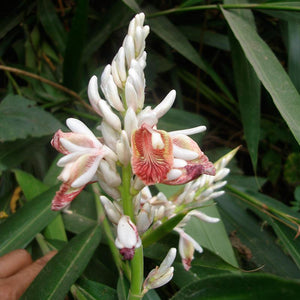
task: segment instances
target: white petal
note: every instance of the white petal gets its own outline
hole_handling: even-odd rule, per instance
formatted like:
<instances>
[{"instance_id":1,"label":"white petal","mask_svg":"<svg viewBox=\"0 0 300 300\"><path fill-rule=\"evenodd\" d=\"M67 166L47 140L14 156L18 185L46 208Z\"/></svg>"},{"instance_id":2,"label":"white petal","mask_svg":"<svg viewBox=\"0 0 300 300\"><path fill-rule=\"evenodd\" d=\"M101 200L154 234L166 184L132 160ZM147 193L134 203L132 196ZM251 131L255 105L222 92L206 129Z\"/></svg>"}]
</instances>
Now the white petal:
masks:
<instances>
[{"instance_id":1,"label":"white petal","mask_svg":"<svg viewBox=\"0 0 300 300\"><path fill-rule=\"evenodd\" d=\"M123 46L125 51L125 55L128 68L130 68L131 62L131 60L135 58L135 54L134 43L132 36L129 36L129 35L125 37Z\"/></svg>"},{"instance_id":2,"label":"white petal","mask_svg":"<svg viewBox=\"0 0 300 300\"><path fill-rule=\"evenodd\" d=\"M130 82L131 81L127 80L125 86L125 100L126 98L127 107L129 107L136 111L138 107L138 99L137 94L133 86Z\"/></svg>"},{"instance_id":3,"label":"white petal","mask_svg":"<svg viewBox=\"0 0 300 300\"><path fill-rule=\"evenodd\" d=\"M178 179L182 174L182 173L183 172L178 169L172 169L168 172L167 176L167 180L171 181L174 180Z\"/></svg>"},{"instance_id":4,"label":"white petal","mask_svg":"<svg viewBox=\"0 0 300 300\"><path fill-rule=\"evenodd\" d=\"M179 147L173 144L173 154L175 158L183 159L188 161L193 160L199 157L199 154L196 152L186 149Z\"/></svg>"},{"instance_id":5,"label":"white petal","mask_svg":"<svg viewBox=\"0 0 300 300\"><path fill-rule=\"evenodd\" d=\"M155 149L163 149L164 147L165 146L163 141L159 132L154 132L156 131L152 132L151 137L152 147Z\"/></svg>"},{"instance_id":6,"label":"white petal","mask_svg":"<svg viewBox=\"0 0 300 300\"><path fill-rule=\"evenodd\" d=\"M90 129L82 122L79 120L72 118L68 118L66 121L67 126L71 129L70 130L76 133L78 133L86 135L91 139L93 140L94 144L98 146L98 145L101 146L101 144Z\"/></svg>"},{"instance_id":7,"label":"white petal","mask_svg":"<svg viewBox=\"0 0 300 300\"><path fill-rule=\"evenodd\" d=\"M177 159L175 158L173 162L173 167L176 168L182 168L186 166L187 164L187 162L185 160L181 159Z\"/></svg>"},{"instance_id":8,"label":"white petal","mask_svg":"<svg viewBox=\"0 0 300 300\"><path fill-rule=\"evenodd\" d=\"M157 275L157 276L161 275L167 271L167 270L173 263L175 259L177 250L175 249L177 248L171 248L168 252L165 258L162 262L158 270Z\"/></svg>"},{"instance_id":9,"label":"white petal","mask_svg":"<svg viewBox=\"0 0 300 300\"><path fill-rule=\"evenodd\" d=\"M111 67L112 74L114 82L121 90L123 87L122 81L121 81L118 70L116 61L115 58L112 62Z\"/></svg>"},{"instance_id":10,"label":"white petal","mask_svg":"<svg viewBox=\"0 0 300 300\"><path fill-rule=\"evenodd\" d=\"M229 168L224 168L220 170L219 170L214 177L214 181L217 181L221 180L229 174L230 170Z\"/></svg>"},{"instance_id":11,"label":"white petal","mask_svg":"<svg viewBox=\"0 0 300 300\"><path fill-rule=\"evenodd\" d=\"M126 248L130 248L135 247L138 241L137 237L137 233L134 229L135 225L131 222L128 216L123 216L119 221L117 229L117 234L119 242Z\"/></svg>"},{"instance_id":12,"label":"white petal","mask_svg":"<svg viewBox=\"0 0 300 300\"><path fill-rule=\"evenodd\" d=\"M91 104L95 111L100 115L101 115L101 113L98 106L98 102L102 99L101 98L98 91L98 80L96 76L95 75L91 77L91 78L88 85L88 97Z\"/></svg>"},{"instance_id":13,"label":"white petal","mask_svg":"<svg viewBox=\"0 0 300 300\"><path fill-rule=\"evenodd\" d=\"M108 81L107 80L106 93L107 99L112 107L119 111L124 111L124 108L119 96L117 87L115 83L114 82L112 75L110 75Z\"/></svg>"},{"instance_id":14,"label":"white petal","mask_svg":"<svg viewBox=\"0 0 300 300\"><path fill-rule=\"evenodd\" d=\"M116 152L118 156L120 162L125 166L127 166L130 160L131 156L131 151L129 142L128 137L125 131L123 130L121 134L121 138L117 143L116 148Z\"/></svg>"},{"instance_id":15,"label":"white petal","mask_svg":"<svg viewBox=\"0 0 300 300\"><path fill-rule=\"evenodd\" d=\"M73 182L71 185L71 187L76 188L81 187L85 185L91 181L95 174L99 165L99 163L102 158L102 156L98 156L92 164L85 173L84 173L75 180Z\"/></svg>"},{"instance_id":16,"label":"white petal","mask_svg":"<svg viewBox=\"0 0 300 300\"><path fill-rule=\"evenodd\" d=\"M63 167L67 164L73 162L79 157L85 153L82 152L75 152L68 154L59 159L57 163L57 166L62 167ZM88 153L89 153L89 151L85 152Z\"/></svg>"},{"instance_id":17,"label":"white petal","mask_svg":"<svg viewBox=\"0 0 300 300\"><path fill-rule=\"evenodd\" d=\"M125 82L127 77L126 71L125 60L125 52L124 47L121 47L118 52L116 59L116 64L118 71L119 76L122 82Z\"/></svg>"},{"instance_id":18,"label":"white petal","mask_svg":"<svg viewBox=\"0 0 300 300\"><path fill-rule=\"evenodd\" d=\"M105 179L106 183L112 187L118 187L121 183L121 179L119 174L110 168L109 164L104 160L101 160L100 164L99 165L101 171Z\"/></svg>"},{"instance_id":19,"label":"white petal","mask_svg":"<svg viewBox=\"0 0 300 300\"><path fill-rule=\"evenodd\" d=\"M200 126L196 127L182 130L172 131L168 133L172 136L172 137L177 135L179 134L188 135L192 135L203 132L206 130L206 126Z\"/></svg>"},{"instance_id":20,"label":"white petal","mask_svg":"<svg viewBox=\"0 0 300 300\"><path fill-rule=\"evenodd\" d=\"M175 100L176 95L176 91L175 90L171 90L166 97L162 100L160 104L157 105L153 110L156 115L158 119L162 117L165 113L167 113L172 106Z\"/></svg>"},{"instance_id":21,"label":"white petal","mask_svg":"<svg viewBox=\"0 0 300 300\"><path fill-rule=\"evenodd\" d=\"M211 217L202 212L197 210L193 210L188 214L196 217L199 219L209 223L216 223L220 221L220 219L218 218Z\"/></svg>"},{"instance_id":22,"label":"white petal","mask_svg":"<svg viewBox=\"0 0 300 300\"><path fill-rule=\"evenodd\" d=\"M65 138L60 138L60 142L63 147L67 150L72 153L75 152L80 152L87 153L93 149L94 148L90 148L77 145L71 142Z\"/></svg>"},{"instance_id":23,"label":"white petal","mask_svg":"<svg viewBox=\"0 0 300 300\"><path fill-rule=\"evenodd\" d=\"M127 134L129 141L131 140L131 136L134 130L135 131L138 127L138 121L135 113L132 107L129 107L125 115L124 122L124 128Z\"/></svg>"},{"instance_id":24,"label":"white petal","mask_svg":"<svg viewBox=\"0 0 300 300\"><path fill-rule=\"evenodd\" d=\"M113 112L107 102L103 100L102 100L100 101L99 102L99 106L105 120L109 125L117 131L121 131L121 122L118 116L114 113Z\"/></svg>"},{"instance_id":25,"label":"white petal","mask_svg":"<svg viewBox=\"0 0 300 300\"><path fill-rule=\"evenodd\" d=\"M101 126L101 131L106 145L110 147L113 151L115 151L117 142L119 138L119 133L112 128L106 121L102 121Z\"/></svg>"}]
</instances>

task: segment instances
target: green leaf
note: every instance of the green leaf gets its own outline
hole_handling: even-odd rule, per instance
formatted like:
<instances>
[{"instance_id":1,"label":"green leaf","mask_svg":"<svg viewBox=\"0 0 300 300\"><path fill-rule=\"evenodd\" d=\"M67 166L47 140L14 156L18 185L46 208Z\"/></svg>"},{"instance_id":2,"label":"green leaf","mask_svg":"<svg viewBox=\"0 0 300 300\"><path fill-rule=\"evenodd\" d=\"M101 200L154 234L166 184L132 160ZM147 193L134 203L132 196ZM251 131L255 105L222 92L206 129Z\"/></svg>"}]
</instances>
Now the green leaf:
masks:
<instances>
[{"instance_id":1,"label":"green leaf","mask_svg":"<svg viewBox=\"0 0 300 300\"><path fill-rule=\"evenodd\" d=\"M26 247L31 241L38 232L39 232L56 217L58 213L51 211L51 202L57 190L57 186L55 186L24 205L24 207L20 208L17 212L8 218L5 222L0 225L0 234L1 238L0 247L0 256L1 256L15 249L22 248Z\"/></svg>"},{"instance_id":2,"label":"green leaf","mask_svg":"<svg viewBox=\"0 0 300 300\"><path fill-rule=\"evenodd\" d=\"M25 196L27 200L31 200L42 193L49 189L49 187L37 179L32 175L24 171L20 170L16 170L14 171L16 178L16 179L22 190L24 195Z\"/></svg>"},{"instance_id":3,"label":"green leaf","mask_svg":"<svg viewBox=\"0 0 300 300\"><path fill-rule=\"evenodd\" d=\"M258 147L260 136L260 94L261 96L260 82L255 72L245 56L244 52L236 39L231 34L230 39L234 72L235 82L239 103L240 112L244 130L244 134L254 170L256 170ZM256 29L253 15L251 11L240 10L238 13L243 19L247 19L253 30L256 31ZM224 4L240 4L241 1L231 0L224 0Z\"/></svg>"},{"instance_id":4,"label":"green leaf","mask_svg":"<svg viewBox=\"0 0 300 300\"><path fill-rule=\"evenodd\" d=\"M118 299L121 300L126 300L129 292L130 287L130 283L128 281L124 276L123 274L120 274L117 284L117 289Z\"/></svg>"},{"instance_id":5,"label":"green leaf","mask_svg":"<svg viewBox=\"0 0 300 300\"><path fill-rule=\"evenodd\" d=\"M63 69L63 73L64 85L76 91L80 90L80 75L82 74L81 69L82 63L81 59L84 45L85 45L85 40L87 29L88 7L88 0L78 0L76 3L76 7L75 14L72 20L71 30L68 35L68 39L65 53L64 58Z\"/></svg>"},{"instance_id":6,"label":"green leaf","mask_svg":"<svg viewBox=\"0 0 300 300\"><path fill-rule=\"evenodd\" d=\"M231 101L233 101L233 98L231 94L220 77L218 75L211 66L210 66L204 61L202 59L197 52L190 43L184 34L179 31L166 17L156 17L158 18L146 20L149 22L152 31L173 48L187 59L197 66L209 75L229 99ZM152 9L151 12L155 12Z\"/></svg>"},{"instance_id":7,"label":"green leaf","mask_svg":"<svg viewBox=\"0 0 300 300\"><path fill-rule=\"evenodd\" d=\"M299 76L300 68L300 63L298 57L299 57L300 49L300 20L297 22L293 21L289 21L288 24L288 72L292 81L299 92L300 92L300 80Z\"/></svg>"},{"instance_id":8,"label":"green leaf","mask_svg":"<svg viewBox=\"0 0 300 300\"><path fill-rule=\"evenodd\" d=\"M233 274L224 274L213 276L195 281L183 288L171 298L172 300L195 299L204 299L208 300L225 299L236 299L243 300L262 299L266 300L271 299L297 299L300 291L300 286L298 281L288 280L265 274L245 274L241 275Z\"/></svg>"},{"instance_id":9,"label":"green leaf","mask_svg":"<svg viewBox=\"0 0 300 300\"><path fill-rule=\"evenodd\" d=\"M50 142L48 137L44 138L30 138L18 140L14 142L9 142L1 143L0 152L0 171L10 169L17 166L25 160L27 159L29 160L36 155L45 144Z\"/></svg>"},{"instance_id":10,"label":"green leaf","mask_svg":"<svg viewBox=\"0 0 300 300\"><path fill-rule=\"evenodd\" d=\"M64 53L66 40L66 33L60 20L59 19L54 6L51 0L39 0L38 3L38 15L41 22L43 26L45 31L55 45L57 50L61 53Z\"/></svg>"},{"instance_id":11,"label":"green leaf","mask_svg":"<svg viewBox=\"0 0 300 300\"><path fill-rule=\"evenodd\" d=\"M92 194L85 191L83 191L73 200L69 209L70 213L63 214L63 219L66 229L74 233L79 233L96 224L97 216L95 205L94 197Z\"/></svg>"},{"instance_id":12,"label":"green leaf","mask_svg":"<svg viewBox=\"0 0 300 300\"><path fill-rule=\"evenodd\" d=\"M124 3L134 11L136 12L140 11L140 9L136 1L132 0L122 0Z\"/></svg>"},{"instance_id":13,"label":"green leaf","mask_svg":"<svg viewBox=\"0 0 300 300\"><path fill-rule=\"evenodd\" d=\"M32 101L17 95L7 95L2 101L0 105L0 141L13 141L17 139L23 139L29 136L34 137L39 137L52 134L61 126L60 122L50 114L39 107L35 106L35 102Z\"/></svg>"},{"instance_id":14,"label":"green leaf","mask_svg":"<svg viewBox=\"0 0 300 300\"><path fill-rule=\"evenodd\" d=\"M276 242L275 237L265 226L262 226L262 220L258 220L256 215L254 215L252 211L249 211L249 206L247 205L238 198L231 196L228 192L224 195L217 199L219 210L227 230L238 243L235 243L235 249L238 255L244 263L242 267L247 270L252 270L263 266L262 270L273 274L290 278L300 278L300 273L293 261L281 249Z\"/></svg>"},{"instance_id":15,"label":"green leaf","mask_svg":"<svg viewBox=\"0 0 300 300\"><path fill-rule=\"evenodd\" d=\"M80 278L77 282L76 285L80 292L89 300L116 300L118 299L116 290L115 290L110 287L100 283L89 280L84 278Z\"/></svg>"},{"instance_id":16,"label":"green leaf","mask_svg":"<svg viewBox=\"0 0 300 300\"><path fill-rule=\"evenodd\" d=\"M39 274L24 294L21 299L64 299L70 287L80 275L88 263L100 241L101 237L100 225L92 227L73 238L59 253L55 255Z\"/></svg>"},{"instance_id":17,"label":"green leaf","mask_svg":"<svg viewBox=\"0 0 300 300\"><path fill-rule=\"evenodd\" d=\"M231 29L241 46L247 58L264 86L273 98L274 103L291 130L299 144L300 142L300 122L299 118L300 106L300 96L278 60L268 46L258 35L248 22L239 16L236 12L232 12L222 9L223 14Z\"/></svg>"},{"instance_id":18,"label":"green leaf","mask_svg":"<svg viewBox=\"0 0 300 300\"><path fill-rule=\"evenodd\" d=\"M217 223L207 223L196 218L193 216L185 227L185 232L192 236L201 246L208 249L215 254L220 257L225 261L235 267L238 267L238 264L234 254L233 250L223 223L221 220ZM216 205L212 205L207 207L201 208L201 212L202 212L212 217L220 218Z\"/></svg>"},{"instance_id":19,"label":"green leaf","mask_svg":"<svg viewBox=\"0 0 300 300\"><path fill-rule=\"evenodd\" d=\"M269 217L269 221L278 237L279 237L285 248L288 252L300 270L300 241L297 237L295 240L295 234L293 231L282 224L270 218Z\"/></svg>"},{"instance_id":20,"label":"green leaf","mask_svg":"<svg viewBox=\"0 0 300 300\"><path fill-rule=\"evenodd\" d=\"M39 195L50 188L47 185L40 181L30 174L25 172L21 170L15 170L16 179L22 190L27 200L31 200L35 197ZM53 221L49 223L45 229L44 234L47 239L54 239L58 240L67 241L67 238L62 219L62 217L59 213Z\"/></svg>"}]
</instances>

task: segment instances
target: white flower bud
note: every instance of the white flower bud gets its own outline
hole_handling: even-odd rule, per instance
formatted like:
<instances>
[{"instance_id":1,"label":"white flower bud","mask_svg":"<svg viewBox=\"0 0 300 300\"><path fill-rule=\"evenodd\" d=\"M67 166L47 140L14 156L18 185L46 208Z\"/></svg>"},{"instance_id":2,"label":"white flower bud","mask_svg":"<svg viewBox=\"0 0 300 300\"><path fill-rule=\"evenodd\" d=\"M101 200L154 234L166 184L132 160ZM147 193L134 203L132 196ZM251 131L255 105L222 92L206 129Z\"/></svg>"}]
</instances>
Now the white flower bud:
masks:
<instances>
[{"instance_id":1,"label":"white flower bud","mask_svg":"<svg viewBox=\"0 0 300 300\"><path fill-rule=\"evenodd\" d=\"M166 257L158 268L153 269L148 275L144 282L143 286L144 290L143 293L147 292L150 289L154 289L162 286L169 282L172 279L173 275L174 269L175 268L171 267L176 256L176 250L175 248L171 248L168 253Z\"/></svg>"},{"instance_id":2,"label":"white flower bud","mask_svg":"<svg viewBox=\"0 0 300 300\"><path fill-rule=\"evenodd\" d=\"M91 77L91 78L88 85L88 97L91 104L96 113L102 116L101 112L99 108L98 104L101 99L101 98L98 91L98 80L96 76L95 75Z\"/></svg>"},{"instance_id":3,"label":"white flower bud","mask_svg":"<svg viewBox=\"0 0 300 300\"><path fill-rule=\"evenodd\" d=\"M176 91L175 90L171 90L167 95L153 110L153 111L156 115L158 119L162 117L163 115L167 113L172 106L175 100L176 95Z\"/></svg>"},{"instance_id":4,"label":"white flower bud","mask_svg":"<svg viewBox=\"0 0 300 300\"><path fill-rule=\"evenodd\" d=\"M125 260L130 260L134 257L135 248L137 248L141 246L141 240L138 234L137 228L136 227L131 221L129 216L124 215L124 216L120 218L117 228L117 237L115 241L115 243L116 247L120 249L120 252L123 256Z\"/></svg>"},{"instance_id":5,"label":"white flower bud","mask_svg":"<svg viewBox=\"0 0 300 300\"><path fill-rule=\"evenodd\" d=\"M113 224L117 225L122 215L122 214L118 209L108 198L104 196L100 196L100 199L103 206L105 210L106 214L108 218Z\"/></svg>"},{"instance_id":6,"label":"white flower bud","mask_svg":"<svg viewBox=\"0 0 300 300\"><path fill-rule=\"evenodd\" d=\"M119 133L112 128L106 121L102 121L100 128L106 145L114 151L116 151L116 145L119 138Z\"/></svg>"},{"instance_id":7,"label":"white flower bud","mask_svg":"<svg viewBox=\"0 0 300 300\"><path fill-rule=\"evenodd\" d=\"M138 121L135 113L132 107L129 107L126 112L124 120L124 128L127 134L129 140L131 143L131 136L134 131L138 128Z\"/></svg>"},{"instance_id":8,"label":"white flower bud","mask_svg":"<svg viewBox=\"0 0 300 300\"><path fill-rule=\"evenodd\" d=\"M127 135L125 131L123 130L121 133L121 137L118 141L116 145L116 152L118 156L120 162L125 166L127 166L130 161L131 155L131 151Z\"/></svg>"},{"instance_id":9,"label":"white flower bud","mask_svg":"<svg viewBox=\"0 0 300 300\"><path fill-rule=\"evenodd\" d=\"M106 122L113 128L117 131L121 132L121 122L119 118L111 109L107 102L103 100L100 100L99 103L99 107L102 114Z\"/></svg>"}]
</instances>

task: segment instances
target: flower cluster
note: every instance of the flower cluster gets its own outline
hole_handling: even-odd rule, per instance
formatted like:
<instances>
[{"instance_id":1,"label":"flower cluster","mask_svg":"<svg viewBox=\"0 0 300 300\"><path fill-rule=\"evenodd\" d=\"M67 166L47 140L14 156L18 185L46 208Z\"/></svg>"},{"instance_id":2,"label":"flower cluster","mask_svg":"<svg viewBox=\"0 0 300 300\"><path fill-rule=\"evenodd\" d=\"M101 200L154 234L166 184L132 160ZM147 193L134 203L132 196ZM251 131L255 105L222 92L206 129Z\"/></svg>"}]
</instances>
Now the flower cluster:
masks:
<instances>
[{"instance_id":1,"label":"flower cluster","mask_svg":"<svg viewBox=\"0 0 300 300\"><path fill-rule=\"evenodd\" d=\"M173 89L156 107L144 107L145 97L145 84L144 69L146 65L145 39L149 33L149 27L144 25L144 13L139 13L130 23L127 34L121 47L110 64L105 67L99 82L95 75L90 79L88 87L88 96L93 109L101 118L101 124L96 128L102 133L99 139L85 124L75 119L67 119L67 125L72 132L64 133L59 130L51 141L52 146L65 155L58 162L58 166L64 168L58 178L63 182L52 203L52 210L59 210L67 207L88 183L98 182L103 192L100 199L108 218L116 229L116 246L125 260L130 260L134 257L136 248L141 247L143 234L150 229L154 230L183 210L188 212L183 220L173 229L180 234L179 251L186 271L190 268L195 249L200 253L202 249L195 240L184 232L184 227L189 218L194 216L208 222L215 222L219 219L209 217L197 210L203 203L222 194L219 190L227 182L221 181L230 171L224 167L230 159L230 155L215 164L211 163L196 143L188 136L203 132L206 128L202 126L179 131L167 132L158 128L159 119L169 111L175 101L176 93ZM159 267L150 272L144 283L144 291L163 285L172 278L173 270L171 266L176 254L176 249L171 249L166 258ZM162 192L153 197L148 186L158 183L173 185L186 184L181 193L170 201Z\"/></svg>"}]
</instances>

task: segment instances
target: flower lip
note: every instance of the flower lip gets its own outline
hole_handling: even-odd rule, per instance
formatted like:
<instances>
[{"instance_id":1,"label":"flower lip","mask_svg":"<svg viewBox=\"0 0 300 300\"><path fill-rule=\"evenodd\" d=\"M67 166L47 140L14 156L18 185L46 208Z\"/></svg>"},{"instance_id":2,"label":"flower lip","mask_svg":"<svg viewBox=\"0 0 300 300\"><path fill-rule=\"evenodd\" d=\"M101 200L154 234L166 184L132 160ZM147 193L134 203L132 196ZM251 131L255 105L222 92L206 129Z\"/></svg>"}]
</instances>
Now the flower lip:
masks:
<instances>
[{"instance_id":1,"label":"flower lip","mask_svg":"<svg viewBox=\"0 0 300 300\"><path fill-rule=\"evenodd\" d=\"M152 185L167 179L167 173L171 170L173 163L173 148L171 139L167 132L160 130L156 130L144 123L141 127L132 134L132 162L133 172L147 185Z\"/></svg>"}]
</instances>

